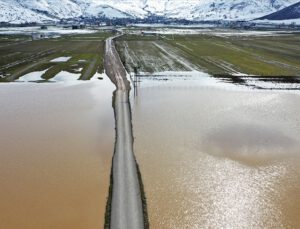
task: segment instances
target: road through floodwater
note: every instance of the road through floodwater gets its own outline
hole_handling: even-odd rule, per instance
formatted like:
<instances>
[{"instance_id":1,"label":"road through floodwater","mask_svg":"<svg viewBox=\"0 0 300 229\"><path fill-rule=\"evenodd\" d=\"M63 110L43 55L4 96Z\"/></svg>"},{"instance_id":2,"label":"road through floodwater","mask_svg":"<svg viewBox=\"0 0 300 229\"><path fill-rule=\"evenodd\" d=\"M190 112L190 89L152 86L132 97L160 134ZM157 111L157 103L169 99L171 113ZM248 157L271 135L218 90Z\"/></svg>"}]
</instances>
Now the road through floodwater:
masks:
<instances>
[{"instance_id":1,"label":"road through floodwater","mask_svg":"<svg viewBox=\"0 0 300 229\"><path fill-rule=\"evenodd\" d=\"M253 90L228 84L218 83L200 73L197 77L185 76L176 77L171 74L165 77L141 78L137 92L137 96L131 98L135 144L135 151L140 167L146 192L150 224L151 228L169 229L194 228L298 228L300 224L299 214L300 210L300 115L300 93L296 92Z\"/></svg>"},{"instance_id":2,"label":"road through floodwater","mask_svg":"<svg viewBox=\"0 0 300 229\"><path fill-rule=\"evenodd\" d=\"M133 151L133 138L131 118L131 110L129 100L130 85L126 77L126 71L119 57L114 45L113 38L109 38L106 40L105 59L105 67L107 74L115 84L117 88L114 94L114 101L113 105L115 113L116 127L116 136L115 153L113 159L112 178L112 194L110 218L110 228L117 229L140 229L144 228L144 216L140 183L141 182L138 177L137 165Z\"/></svg>"}]
</instances>

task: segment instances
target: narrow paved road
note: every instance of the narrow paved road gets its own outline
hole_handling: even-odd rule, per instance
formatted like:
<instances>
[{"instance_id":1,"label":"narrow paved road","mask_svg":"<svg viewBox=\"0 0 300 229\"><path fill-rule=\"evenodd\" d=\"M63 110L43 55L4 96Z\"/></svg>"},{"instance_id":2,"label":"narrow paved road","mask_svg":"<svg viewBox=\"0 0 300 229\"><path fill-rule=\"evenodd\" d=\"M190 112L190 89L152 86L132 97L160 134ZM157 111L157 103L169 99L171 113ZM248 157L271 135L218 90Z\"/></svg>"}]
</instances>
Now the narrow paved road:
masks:
<instances>
[{"instance_id":1,"label":"narrow paved road","mask_svg":"<svg viewBox=\"0 0 300 229\"><path fill-rule=\"evenodd\" d=\"M140 188L137 172L137 168L133 150L133 138L131 120L131 113L129 99L130 84L126 77L126 71L120 59L113 42L113 38L106 39L105 64L106 73L116 85L117 89L115 92L114 101L114 105L116 124L116 139L115 152L113 160L113 184L111 214L111 219L110 224L112 229L144 229L144 221Z\"/></svg>"}]
</instances>

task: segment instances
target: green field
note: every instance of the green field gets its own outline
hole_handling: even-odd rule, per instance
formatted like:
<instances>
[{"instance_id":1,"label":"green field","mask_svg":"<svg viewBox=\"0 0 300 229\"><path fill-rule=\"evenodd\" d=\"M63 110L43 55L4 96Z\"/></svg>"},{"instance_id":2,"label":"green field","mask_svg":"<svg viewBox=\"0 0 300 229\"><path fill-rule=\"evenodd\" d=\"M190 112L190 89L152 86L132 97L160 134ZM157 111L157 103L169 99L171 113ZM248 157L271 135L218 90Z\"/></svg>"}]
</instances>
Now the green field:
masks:
<instances>
[{"instance_id":1,"label":"green field","mask_svg":"<svg viewBox=\"0 0 300 229\"><path fill-rule=\"evenodd\" d=\"M263 76L300 76L300 34L287 34L272 36L230 36L224 37L203 34L201 35L176 35L152 36L128 35L118 38L117 47L123 61L130 72L134 68L142 72L152 72L168 70L171 71L182 70L186 70L186 64L196 70L200 69L213 75L232 75L240 73ZM182 67L182 60L185 64Z\"/></svg>"},{"instance_id":2,"label":"green field","mask_svg":"<svg viewBox=\"0 0 300 229\"><path fill-rule=\"evenodd\" d=\"M76 35L65 35L57 38L37 40L33 40L28 36L0 36L0 69L1 81L13 81L30 72L47 70L46 71L41 78L48 79L53 77L61 71L67 71L73 73L81 73L80 79L85 80L89 80L97 71L102 74L103 68L104 40L112 34L108 32L99 32L99 33ZM71 57L70 61L55 63L51 62L51 60L62 56Z\"/></svg>"}]
</instances>

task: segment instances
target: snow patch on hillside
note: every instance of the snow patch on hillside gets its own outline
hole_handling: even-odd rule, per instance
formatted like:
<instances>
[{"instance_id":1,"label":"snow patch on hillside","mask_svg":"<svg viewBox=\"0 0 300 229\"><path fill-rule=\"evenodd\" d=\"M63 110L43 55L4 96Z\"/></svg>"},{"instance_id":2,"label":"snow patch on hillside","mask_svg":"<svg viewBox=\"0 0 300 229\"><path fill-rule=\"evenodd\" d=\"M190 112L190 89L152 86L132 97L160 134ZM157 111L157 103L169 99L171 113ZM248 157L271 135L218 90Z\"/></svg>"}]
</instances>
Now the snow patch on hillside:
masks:
<instances>
[{"instance_id":1,"label":"snow patch on hillside","mask_svg":"<svg viewBox=\"0 0 300 229\"><path fill-rule=\"evenodd\" d=\"M255 22L259 23L274 24L280 25L281 24L289 25L293 23L297 24L295 25L300 25L300 18L296 19L282 20L266 20L268 19L260 20L255 20Z\"/></svg>"}]
</instances>

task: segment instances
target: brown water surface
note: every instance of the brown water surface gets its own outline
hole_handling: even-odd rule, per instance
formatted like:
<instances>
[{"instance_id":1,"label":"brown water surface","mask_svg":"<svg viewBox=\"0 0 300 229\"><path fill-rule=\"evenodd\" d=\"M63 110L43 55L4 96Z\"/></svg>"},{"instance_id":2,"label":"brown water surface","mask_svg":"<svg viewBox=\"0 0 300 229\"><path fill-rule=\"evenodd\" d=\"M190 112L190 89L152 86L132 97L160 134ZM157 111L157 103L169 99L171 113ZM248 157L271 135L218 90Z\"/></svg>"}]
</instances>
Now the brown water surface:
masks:
<instances>
[{"instance_id":1,"label":"brown water surface","mask_svg":"<svg viewBox=\"0 0 300 229\"><path fill-rule=\"evenodd\" d=\"M187 78L180 80L152 80L142 79L136 97L132 98L133 112L133 124L135 140L135 151L140 167L146 192L150 222L151 228L169 229L196 228L300 228L300 222L300 101L300 94L295 92L263 91L219 86L211 84L209 79Z\"/></svg>"},{"instance_id":2,"label":"brown water surface","mask_svg":"<svg viewBox=\"0 0 300 229\"><path fill-rule=\"evenodd\" d=\"M103 81L82 83L52 83L48 84L20 83L0 84L0 143L1 147L0 154L0 185L0 228L13 229L45 229L49 228L62 229L70 228L75 229L88 229L103 228L106 200L108 192L111 161L114 145L114 116L111 104L114 87L107 79Z\"/></svg>"}]
</instances>

